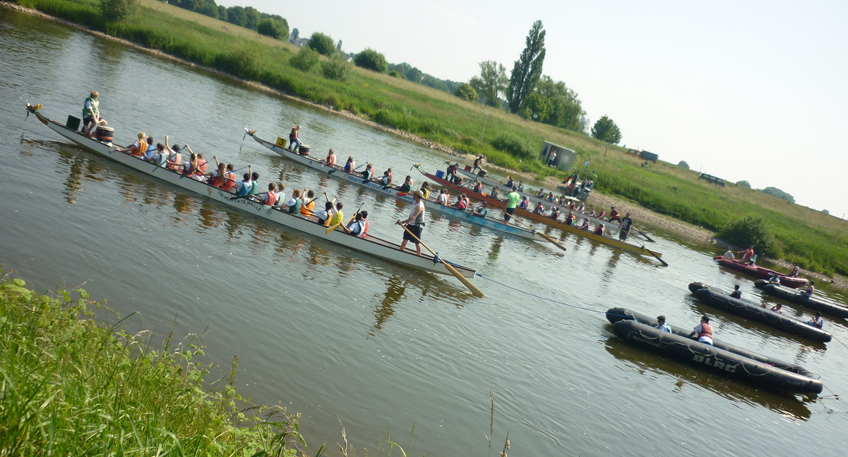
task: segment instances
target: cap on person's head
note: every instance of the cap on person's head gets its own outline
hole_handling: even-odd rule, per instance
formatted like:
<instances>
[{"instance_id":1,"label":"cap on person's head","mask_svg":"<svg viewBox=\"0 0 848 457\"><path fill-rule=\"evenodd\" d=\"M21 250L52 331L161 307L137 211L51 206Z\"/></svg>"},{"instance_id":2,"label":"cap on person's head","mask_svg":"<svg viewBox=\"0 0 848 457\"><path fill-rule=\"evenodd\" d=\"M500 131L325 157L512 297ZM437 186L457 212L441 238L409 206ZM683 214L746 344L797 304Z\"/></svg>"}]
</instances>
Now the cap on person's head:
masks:
<instances>
[{"instance_id":1,"label":"cap on person's head","mask_svg":"<svg viewBox=\"0 0 848 457\"><path fill-rule=\"evenodd\" d=\"M414 195L422 199L424 198L424 193L420 190L415 190L417 191L413 192Z\"/></svg>"},{"instance_id":2,"label":"cap on person's head","mask_svg":"<svg viewBox=\"0 0 848 457\"><path fill-rule=\"evenodd\" d=\"M702 321L706 323L710 322L709 321L709 317L705 315L704 314L701 318Z\"/></svg>"}]
</instances>

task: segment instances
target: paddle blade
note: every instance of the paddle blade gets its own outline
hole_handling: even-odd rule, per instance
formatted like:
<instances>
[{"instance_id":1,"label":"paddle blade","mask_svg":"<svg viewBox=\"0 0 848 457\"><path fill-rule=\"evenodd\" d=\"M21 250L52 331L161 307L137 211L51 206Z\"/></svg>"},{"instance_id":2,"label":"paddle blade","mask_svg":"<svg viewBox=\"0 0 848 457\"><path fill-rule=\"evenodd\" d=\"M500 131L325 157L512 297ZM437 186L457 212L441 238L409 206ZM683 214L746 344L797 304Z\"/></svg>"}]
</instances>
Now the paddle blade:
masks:
<instances>
[{"instance_id":1,"label":"paddle blade","mask_svg":"<svg viewBox=\"0 0 848 457\"><path fill-rule=\"evenodd\" d=\"M466 278L459 273L453 266L445 262L440 259L441 263L445 266L446 269L458 279L471 291L474 296L479 297L485 297L485 294L484 294Z\"/></svg>"}]
</instances>

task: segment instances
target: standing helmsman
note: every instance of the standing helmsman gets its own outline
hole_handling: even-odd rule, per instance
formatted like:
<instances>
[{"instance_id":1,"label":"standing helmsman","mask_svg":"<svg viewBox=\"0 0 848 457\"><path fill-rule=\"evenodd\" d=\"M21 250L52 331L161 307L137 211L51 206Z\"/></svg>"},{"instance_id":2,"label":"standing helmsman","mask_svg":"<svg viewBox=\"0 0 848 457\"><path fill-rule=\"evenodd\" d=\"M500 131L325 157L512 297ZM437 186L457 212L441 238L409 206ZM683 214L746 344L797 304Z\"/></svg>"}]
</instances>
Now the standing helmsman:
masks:
<instances>
[{"instance_id":1,"label":"standing helmsman","mask_svg":"<svg viewBox=\"0 0 848 457\"><path fill-rule=\"evenodd\" d=\"M99 95L97 91L92 91L89 97L85 99L83 111L83 122L84 120L83 132L86 136L93 137L96 129L99 124L104 126L108 123L100 117L99 106Z\"/></svg>"},{"instance_id":2,"label":"standing helmsman","mask_svg":"<svg viewBox=\"0 0 848 457\"><path fill-rule=\"evenodd\" d=\"M408 218L405 221L397 220L396 225L406 225L406 230L404 231L403 240L400 246L400 251L405 251L408 242L411 241L416 245L416 253L420 256L422 252L420 242L422 231L425 225L424 220L425 207L423 202L424 194L421 190L417 190L413 193L414 203L412 209Z\"/></svg>"},{"instance_id":3,"label":"standing helmsman","mask_svg":"<svg viewBox=\"0 0 848 457\"><path fill-rule=\"evenodd\" d=\"M620 223L619 240L625 242L632 229L633 222L630 216L630 212L627 212L624 218L620 219Z\"/></svg>"}]
</instances>

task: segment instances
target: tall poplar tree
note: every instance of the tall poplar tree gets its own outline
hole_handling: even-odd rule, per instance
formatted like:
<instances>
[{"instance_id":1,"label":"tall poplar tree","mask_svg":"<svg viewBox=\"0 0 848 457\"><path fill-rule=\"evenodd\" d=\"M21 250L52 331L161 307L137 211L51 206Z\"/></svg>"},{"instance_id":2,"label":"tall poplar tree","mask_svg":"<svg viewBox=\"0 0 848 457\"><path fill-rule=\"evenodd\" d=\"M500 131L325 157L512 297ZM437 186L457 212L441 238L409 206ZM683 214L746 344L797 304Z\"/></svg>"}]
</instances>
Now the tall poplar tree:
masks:
<instances>
[{"instance_id":1,"label":"tall poplar tree","mask_svg":"<svg viewBox=\"0 0 848 457\"><path fill-rule=\"evenodd\" d=\"M541 20L534 23L526 39L526 46L513 68L507 90L507 100L509 108L512 113L517 113L520 109L525 97L531 93L542 74L542 69L546 51L544 43L546 32L543 28Z\"/></svg>"}]
</instances>

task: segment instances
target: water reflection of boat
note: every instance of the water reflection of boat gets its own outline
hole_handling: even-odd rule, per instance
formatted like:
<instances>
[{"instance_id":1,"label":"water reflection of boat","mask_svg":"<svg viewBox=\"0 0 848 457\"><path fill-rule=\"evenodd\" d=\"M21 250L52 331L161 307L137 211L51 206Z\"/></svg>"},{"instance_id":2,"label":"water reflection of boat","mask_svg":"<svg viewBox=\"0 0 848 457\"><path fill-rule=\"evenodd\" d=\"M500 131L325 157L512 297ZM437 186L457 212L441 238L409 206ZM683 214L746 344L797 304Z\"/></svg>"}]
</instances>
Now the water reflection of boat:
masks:
<instances>
[{"instance_id":1,"label":"water reflection of boat","mask_svg":"<svg viewBox=\"0 0 848 457\"><path fill-rule=\"evenodd\" d=\"M417 255L409 250L400 252L398 244L373 236L362 238L351 236L337 230L327 233L324 226L308 218L274 209L244 198L235 197L230 193L214 187L204 182L198 181L117 150L112 144L92 139L67 126L51 120L43 115L36 107L28 105L28 110L37 116L39 121L66 139L101 156L112 160L149 177L154 177L190 192L204 196L209 199L300 232L304 232L324 240L414 269L438 274L452 274L442 263L430 255ZM179 211L190 211L195 196L181 194L179 204L175 199L175 207ZM476 274L474 269L458 265L453 265L460 275L472 280ZM126 179L138 179L134 177Z\"/></svg>"},{"instance_id":2,"label":"water reflection of boat","mask_svg":"<svg viewBox=\"0 0 848 457\"><path fill-rule=\"evenodd\" d=\"M781 392L808 394L820 394L824 386L821 382L810 377L811 373L799 366L787 363L715 340L713 345L704 344L688 337L689 332L681 328L671 327L672 333L664 332L654 327L656 320L623 308L612 308L606 312L607 318L613 325L613 332L620 338L628 343L647 351L654 352L669 358L725 377L746 382L753 385Z\"/></svg>"},{"instance_id":3,"label":"water reflection of boat","mask_svg":"<svg viewBox=\"0 0 848 457\"><path fill-rule=\"evenodd\" d=\"M703 388L733 402L740 402L750 405L758 405L788 418L805 421L812 415L806 404L813 401L806 399L800 400L793 396L776 393L743 385L728 379L715 376L705 372L691 369L674 361L646 353L640 349L631 346L614 336L610 336L605 342L605 350L616 359L632 364L638 372L643 375L647 372L663 375L670 376L676 379L674 391L684 390L687 383Z\"/></svg>"}]
</instances>

